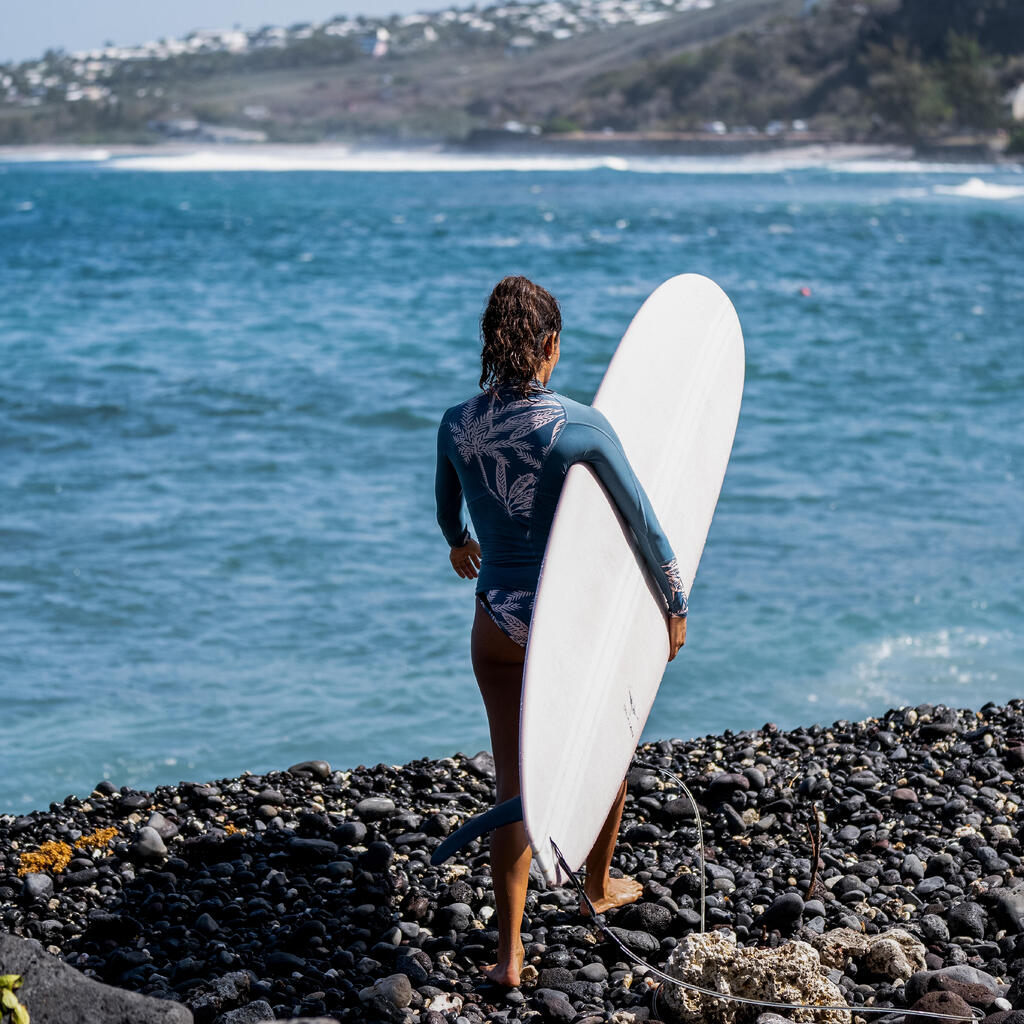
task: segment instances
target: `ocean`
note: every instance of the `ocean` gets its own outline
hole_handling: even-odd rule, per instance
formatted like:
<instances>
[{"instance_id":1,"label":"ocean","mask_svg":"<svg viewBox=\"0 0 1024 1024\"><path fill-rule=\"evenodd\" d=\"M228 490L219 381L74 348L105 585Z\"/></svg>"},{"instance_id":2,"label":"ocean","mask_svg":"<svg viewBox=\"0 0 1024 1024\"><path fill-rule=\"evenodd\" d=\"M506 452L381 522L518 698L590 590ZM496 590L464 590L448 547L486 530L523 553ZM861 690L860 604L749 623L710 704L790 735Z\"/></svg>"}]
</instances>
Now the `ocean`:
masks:
<instances>
[{"instance_id":1,"label":"ocean","mask_svg":"<svg viewBox=\"0 0 1024 1024\"><path fill-rule=\"evenodd\" d=\"M478 387L478 318L492 285L506 273L526 273L561 298L565 328L553 388L588 402L630 317L661 280L687 270L711 275L733 298L745 332L748 372L735 449L692 595L687 646L668 668L645 739L858 718L922 701L969 708L1024 695L1024 174L1020 167L815 160L592 159L324 152L309 157L225 151L123 156L103 151L0 159L0 812L26 812L108 780L135 788L263 771L318 757L340 768L487 748L488 730L468 659L473 586L452 574L432 506L435 433L440 413Z\"/></svg>"}]
</instances>

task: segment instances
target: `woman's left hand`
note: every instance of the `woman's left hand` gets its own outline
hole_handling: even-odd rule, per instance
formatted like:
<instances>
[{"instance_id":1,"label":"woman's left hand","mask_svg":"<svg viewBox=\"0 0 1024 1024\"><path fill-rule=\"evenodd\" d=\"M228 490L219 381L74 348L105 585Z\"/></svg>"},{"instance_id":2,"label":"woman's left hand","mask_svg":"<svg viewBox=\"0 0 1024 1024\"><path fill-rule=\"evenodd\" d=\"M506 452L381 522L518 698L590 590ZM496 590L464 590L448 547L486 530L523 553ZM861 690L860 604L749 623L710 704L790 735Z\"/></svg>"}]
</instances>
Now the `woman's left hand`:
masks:
<instances>
[{"instance_id":1,"label":"woman's left hand","mask_svg":"<svg viewBox=\"0 0 1024 1024\"><path fill-rule=\"evenodd\" d=\"M481 548L477 541L471 538L467 543L461 546L450 548L450 560L456 574L462 578L471 579L477 578L481 560Z\"/></svg>"}]
</instances>

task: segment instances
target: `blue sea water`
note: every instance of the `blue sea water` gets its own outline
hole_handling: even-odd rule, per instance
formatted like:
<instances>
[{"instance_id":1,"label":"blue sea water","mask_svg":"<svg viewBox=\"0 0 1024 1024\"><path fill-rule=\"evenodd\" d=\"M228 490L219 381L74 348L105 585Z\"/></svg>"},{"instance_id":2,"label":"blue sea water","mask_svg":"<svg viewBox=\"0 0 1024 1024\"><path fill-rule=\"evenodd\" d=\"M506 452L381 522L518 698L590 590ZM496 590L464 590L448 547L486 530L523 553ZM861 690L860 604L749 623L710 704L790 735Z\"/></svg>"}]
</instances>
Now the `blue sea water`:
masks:
<instances>
[{"instance_id":1,"label":"blue sea water","mask_svg":"<svg viewBox=\"0 0 1024 1024\"><path fill-rule=\"evenodd\" d=\"M858 164L806 166L692 161L434 161L415 174L370 161L274 172L186 157L135 161L98 154L93 161L0 162L0 811L20 812L90 790L100 778L139 787L267 770L316 756L341 767L486 748L487 726L468 662L473 586L452 575L431 504L435 433L441 410L475 391L478 369L477 319L490 288L504 273L525 273L554 290L564 305L563 357L551 385L588 402L631 315L661 279L688 270L713 276L733 297L746 334L747 382L733 457L691 599L688 645L667 671L645 738L863 717L895 705L937 702L973 707L1024 695L1024 174L1017 168Z\"/></svg>"}]
</instances>

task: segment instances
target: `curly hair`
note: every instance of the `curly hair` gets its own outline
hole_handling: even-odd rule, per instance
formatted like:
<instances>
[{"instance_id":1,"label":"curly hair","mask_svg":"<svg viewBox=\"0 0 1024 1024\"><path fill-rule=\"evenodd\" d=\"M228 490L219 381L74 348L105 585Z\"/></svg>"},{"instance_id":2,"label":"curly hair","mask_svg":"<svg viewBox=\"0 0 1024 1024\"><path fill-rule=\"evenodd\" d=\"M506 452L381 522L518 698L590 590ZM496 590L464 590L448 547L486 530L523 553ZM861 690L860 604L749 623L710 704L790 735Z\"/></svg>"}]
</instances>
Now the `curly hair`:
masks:
<instances>
[{"instance_id":1,"label":"curly hair","mask_svg":"<svg viewBox=\"0 0 1024 1024\"><path fill-rule=\"evenodd\" d=\"M532 383L544 360L544 341L561 330L562 320L558 302L549 292L522 276L507 276L496 285L481 318L480 329L482 342L480 386L512 385L521 397L527 397L533 389Z\"/></svg>"}]
</instances>

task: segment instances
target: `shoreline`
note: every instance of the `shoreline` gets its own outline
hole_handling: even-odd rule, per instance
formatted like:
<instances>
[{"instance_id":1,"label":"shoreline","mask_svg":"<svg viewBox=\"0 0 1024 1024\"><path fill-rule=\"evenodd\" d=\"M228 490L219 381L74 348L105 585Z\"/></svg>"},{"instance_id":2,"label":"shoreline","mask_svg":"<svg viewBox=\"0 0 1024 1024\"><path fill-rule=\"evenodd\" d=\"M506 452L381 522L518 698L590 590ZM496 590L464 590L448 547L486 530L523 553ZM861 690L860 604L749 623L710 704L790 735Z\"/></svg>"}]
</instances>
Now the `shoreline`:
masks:
<instances>
[{"instance_id":1,"label":"shoreline","mask_svg":"<svg viewBox=\"0 0 1024 1024\"><path fill-rule=\"evenodd\" d=\"M1024 165L1024 155L1008 156L976 144L945 147L831 142L811 139L782 140L723 137L677 139L623 134L615 136L483 137L457 142L392 140L388 141L357 140L310 143L256 143L234 144L196 139L137 144L119 143L61 143L0 146L0 167L5 163L93 162L100 164L114 159L156 157L180 158L199 153L253 161L283 159L296 162L290 169L302 170L302 162L309 162L311 169L321 169L324 158L387 156L393 158L405 155L478 161L514 161L569 160L688 159L742 163L770 160L777 165L793 165L867 162L898 165L907 163L968 168L983 165L1001 169Z\"/></svg>"},{"instance_id":2,"label":"shoreline","mask_svg":"<svg viewBox=\"0 0 1024 1024\"><path fill-rule=\"evenodd\" d=\"M325 762L311 760L282 771L137 791L101 782L93 793L20 816L0 815L0 908L7 933L35 938L79 972L115 986L184 1004L201 1024L260 1001L278 1017L325 1014L341 1021L390 1020L407 1024L491 1020L637 1021L656 1018L655 986L579 914L572 894L531 878L525 925L530 982L508 993L480 987L480 965L491 962L496 941L486 839L439 868L429 866L429 853L458 823L493 803L493 768L488 754L332 771ZM871 937L899 927L916 942L910 968L871 966L851 953L828 970L849 1003L905 1007L941 995L945 1006L973 1006L990 1024L1012 1024L1008 1009L1024 1010L1024 869L1018 832L1024 821L1024 700L972 712L927 705L890 711L877 718L781 731L770 723L758 730L644 744L635 757L613 866L645 883L642 902L608 913L608 922L631 948L657 966L700 928L697 837L690 804L643 763L678 773L696 795L705 823L708 930L729 927L742 946L776 947L792 938L813 944L840 927ZM812 871L809 825L817 818L821 833L820 864ZM49 861L23 859L51 842Z\"/></svg>"}]
</instances>

